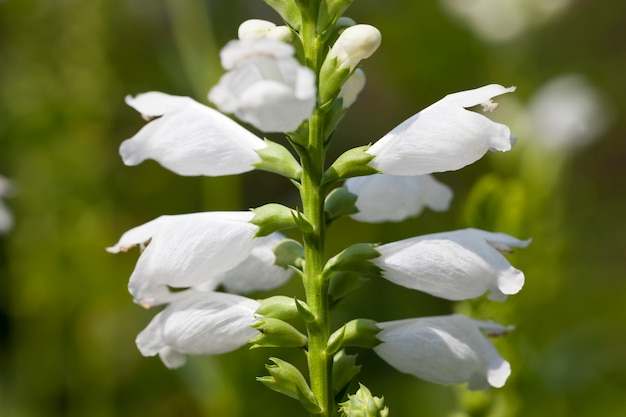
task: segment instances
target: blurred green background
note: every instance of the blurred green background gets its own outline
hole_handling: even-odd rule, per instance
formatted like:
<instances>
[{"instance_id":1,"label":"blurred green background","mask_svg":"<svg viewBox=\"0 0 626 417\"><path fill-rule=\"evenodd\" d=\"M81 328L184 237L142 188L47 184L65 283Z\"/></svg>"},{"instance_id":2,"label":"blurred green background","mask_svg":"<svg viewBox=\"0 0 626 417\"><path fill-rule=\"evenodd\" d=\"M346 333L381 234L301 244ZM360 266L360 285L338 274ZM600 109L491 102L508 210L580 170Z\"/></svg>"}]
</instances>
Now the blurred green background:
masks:
<instances>
[{"instance_id":1,"label":"blurred green background","mask_svg":"<svg viewBox=\"0 0 626 417\"><path fill-rule=\"evenodd\" d=\"M393 370L369 351L358 352L365 369L358 378L377 395L384 395L393 416L498 416L569 417L626 416L626 193L626 100L626 2L579 0L538 1L526 0L475 1L397 0L382 2L357 0L347 12L356 22L375 24L383 34L382 48L363 64L369 83L336 135L331 151L334 156L350 147L375 141L398 123L448 93L495 82L519 87L492 116L513 126L519 144L508 154L492 154L464 170L436 175L456 191L452 206L446 214L429 212L400 224L364 225L345 218L331 230L331 253L357 241L387 242L420 234L471 226L535 239L530 247L509 257L527 275L525 290L501 304L482 300L454 304L383 282L372 282L342 304L336 320L366 317L382 321L458 311L516 326L516 332L494 342L512 365L513 373L504 389L468 394L463 387L445 387L426 383ZM6 201L15 217L15 228L0 239L0 417L218 416L223 417L303 415L298 404L255 383L270 355L301 362L301 355L279 350L240 351L218 357L193 358L179 371L168 371L157 358L142 358L133 340L154 314L133 304L125 288L137 254L112 256L104 251L122 232L157 216L203 210L245 209L273 201L296 204L297 197L288 181L260 171L226 178L182 178L149 161L137 167L124 167L116 151L121 141L133 135L145 123L123 101L124 95L155 90L206 100L206 93L221 75L218 48L236 36L237 24L249 18L279 19L261 0L5 0L0 2L0 174L12 179L16 193ZM533 99L546 83L567 74L578 74L597 95L594 110L573 118L585 146L551 145L555 130L541 129L536 119L554 110L560 119L576 113L562 102L532 113ZM296 295L302 292L294 279L281 293Z\"/></svg>"}]
</instances>

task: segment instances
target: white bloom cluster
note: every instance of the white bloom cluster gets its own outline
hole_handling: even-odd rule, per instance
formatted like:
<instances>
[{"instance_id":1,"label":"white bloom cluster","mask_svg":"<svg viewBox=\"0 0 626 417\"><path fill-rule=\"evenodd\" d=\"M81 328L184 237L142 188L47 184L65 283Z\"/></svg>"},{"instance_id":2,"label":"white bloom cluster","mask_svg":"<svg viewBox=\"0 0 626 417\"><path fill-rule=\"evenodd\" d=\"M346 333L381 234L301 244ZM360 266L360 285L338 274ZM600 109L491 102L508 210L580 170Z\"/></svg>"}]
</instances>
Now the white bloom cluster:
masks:
<instances>
[{"instance_id":1,"label":"white bloom cluster","mask_svg":"<svg viewBox=\"0 0 626 417\"><path fill-rule=\"evenodd\" d=\"M159 355L168 368L184 365L186 354L215 354L231 351L245 344L259 332L252 328L259 303L245 297L216 290L240 293L276 288L289 280L291 270L278 266L274 250L284 238L274 231L291 222L307 234L307 220L293 213L270 215L270 220L281 225L267 233L254 212L212 212L162 216L128 231L107 251L118 254L138 245L142 250L128 285L135 302L146 307L168 304L136 338L140 352L147 356ZM497 109L492 98L516 90L494 84L451 94L404 121L363 152L364 163L355 172L378 172L361 178L346 174L345 191L354 198L354 210L348 212L355 220L367 222L399 221L419 215L425 206L438 212L449 208L452 191L430 174L460 169L480 159L488 151L509 151L516 140L508 127L467 109L480 104L486 112ZM239 40L229 42L220 53L223 67L228 71L208 95L219 108L265 132L284 132L293 139L302 123L309 119L317 104L339 120L364 87L365 75L356 65L379 48L380 32L370 25L355 25L341 30L320 67L320 77L328 77L323 91L312 70L299 64L293 45L294 29L252 19L239 27ZM260 138L221 113L188 98L150 91L125 100L149 121L136 135L122 143L119 151L126 165L135 165L151 158L177 174L214 176L244 173L264 163L282 164L286 154L276 151L277 144ZM521 290L525 276L502 255L515 247L525 247L531 242L500 233L467 229L410 238L368 248L378 254L365 260L390 282L449 300L466 300L487 294L490 299L501 301ZM506 327L455 315L377 323L380 330L375 351L392 366L427 380L443 384L469 382L469 388L502 387L510 372L510 367L484 335L505 334ZM280 323L282 335L296 335L287 341L300 348L307 340L286 323ZM295 162L285 162L289 169L273 169L297 182L302 168Z\"/></svg>"}]
</instances>

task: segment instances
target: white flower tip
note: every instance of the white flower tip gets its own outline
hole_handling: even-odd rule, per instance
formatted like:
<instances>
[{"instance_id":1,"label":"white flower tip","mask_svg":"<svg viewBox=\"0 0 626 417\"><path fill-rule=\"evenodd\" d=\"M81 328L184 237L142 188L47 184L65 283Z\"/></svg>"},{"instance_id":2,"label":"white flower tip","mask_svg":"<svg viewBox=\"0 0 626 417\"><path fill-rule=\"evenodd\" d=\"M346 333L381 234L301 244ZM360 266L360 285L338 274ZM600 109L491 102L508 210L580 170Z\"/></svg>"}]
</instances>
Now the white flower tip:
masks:
<instances>
[{"instance_id":1,"label":"white flower tip","mask_svg":"<svg viewBox=\"0 0 626 417\"><path fill-rule=\"evenodd\" d=\"M511 368L509 362L504 360L495 367L488 369L486 377L487 377L488 384L495 388L500 388L504 386L507 380L511 373Z\"/></svg>"},{"instance_id":2,"label":"white flower tip","mask_svg":"<svg viewBox=\"0 0 626 417\"><path fill-rule=\"evenodd\" d=\"M353 68L362 60L368 58L377 50L380 45L382 40L382 36L379 30L373 26L365 24L358 24L347 28L343 31L332 48L329 54L329 59L337 58L339 68Z\"/></svg>"},{"instance_id":3,"label":"white flower tip","mask_svg":"<svg viewBox=\"0 0 626 417\"><path fill-rule=\"evenodd\" d=\"M239 26L238 31L238 37L240 40L249 39L259 39L266 38L271 30L277 26L273 23L265 20L259 19L250 19L245 21Z\"/></svg>"},{"instance_id":4,"label":"white flower tip","mask_svg":"<svg viewBox=\"0 0 626 417\"><path fill-rule=\"evenodd\" d=\"M515 268L511 267L509 271L503 273L498 277L496 285L499 292L505 295L513 295L518 293L523 287L525 280L525 276L523 272ZM497 301L497 298L493 298L493 299Z\"/></svg>"}]
</instances>

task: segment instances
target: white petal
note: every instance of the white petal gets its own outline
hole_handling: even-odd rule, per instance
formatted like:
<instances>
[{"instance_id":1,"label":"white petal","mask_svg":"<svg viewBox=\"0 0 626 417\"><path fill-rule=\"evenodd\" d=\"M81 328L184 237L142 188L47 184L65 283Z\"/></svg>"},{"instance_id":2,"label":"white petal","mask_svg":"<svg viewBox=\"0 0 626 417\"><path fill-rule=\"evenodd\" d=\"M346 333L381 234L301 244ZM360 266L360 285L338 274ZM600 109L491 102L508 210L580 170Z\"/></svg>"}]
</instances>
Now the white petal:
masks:
<instances>
[{"instance_id":1,"label":"white petal","mask_svg":"<svg viewBox=\"0 0 626 417\"><path fill-rule=\"evenodd\" d=\"M382 256L371 261L382 269L383 277L401 286L422 291L435 296L451 300L464 300L478 297L488 291L490 299L502 301L509 295L517 293L522 287L524 282L524 274L519 270L511 266L507 259L485 239L485 234L492 238L497 235L473 229L426 235L394 242L376 247ZM507 240L515 239L507 235Z\"/></svg>"},{"instance_id":2,"label":"white petal","mask_svg":"<svg viewBox=\"0 0 626 417\"><path fill-rule=\"evenodd\" d=\"M152 356L159 354L167 366L172 368L182 366L185 354L219 354L229 352L242 346L257 333L251 326L256 320L253 314L260 305L257 301L231 294L221 293L197 293L191 292L188 296L175 301L154 317L148 327L137 336L136 343L141 353L145 356Z\"/></svg>"},{"instance_id":3,"label":"white petal","mask_svg":"<svg viewBox=\"0 0 626 417\"><path fill-rule=\"evenodd\" d=\"M499 354L495 348L481 332L479 327L481 322L458 315L429 317L379 323L378 326L383 329L377 336L383 343L373 349L383 359L398 370L435 383L450 384L469 382L469 389L484 389L490 386L499 387L503 386L510 373L510 365ZM487 323L492 327L497 325L493 323Z\"/></svg>"},{"instance_id":4,"label":"white petal","mask_svg":"<svg viewBox=\"0 0 626 417\"><path fill-rule=\"evenodd\" d=\"M467 110L463 107L488 102L492 95L512 91L513 87L507 89L498 85L490 85L477 89L451 94L403 122L370 147L368 153L376 156L369 164L387 174L404 175L420 175L459 169L478 160L489 150L508 151L512 145L512 134L507 126L494 122L475 112Z\"/></svg>"},{"instance_id":5,"label":"white petal","mask_svg":"<svg viewBox=\"0 0 626 417\"><path fill-rule=\"evenodd\" d=\"M399 221L418 216L426 206L436 211L443 211L448 208L452 195L451 189L429 175L419 176L401 176L382 174L369 175L371 176L351 178L346 181L345 186L349 191L357 196L356 206L359 212L350 216L355 220L363 222L376 223L391 221Z\"/></svg>"},{"instance_id":6,"label":"white petal","mask_svg":"<svg viewBox=\"0 0 626 417\"><path fill-rule=\"evenodd\" d=\"M363 89L365 85L366 81L366 77L364 71L358 67L353 73L346 81L342 87L339 93L338 97L342 99L343 101L342 105L344 109L350 107L356 100L358 96Z\"/></svg>"},{"instance_id":7,"label":"white petal","mask_svg":"<svg viewBox=\"0 0 626 417\"><path fill-rule=\"evenodd\" d=\"M368 58L377 50L381 43L382 37L380 31L376 28L370 25L364 24L358 24L347 28L342 32L329 53L327 57L328 60L337 59L338 69L349 68L353 69L361 60Z\"/></svg>"},{"instance_id":8,"label":"white petal","mask_svg":"<svg viewBox=\"0 0 626 417\"><path fill-rule=\"evenodd\" d=\"M228 292L241 293L246 293L274 289L284 284L291 276L293 271L274 265L275 260L274 249L285 237L279 233L273 233L271 235L254 239L255 245L251 252L249 257L232 269L224 273L220 281Z\"/></svg>"},{"instance_id":9,"label":"white petal","mask_svg":"<svg viewBox=\"0 0 626 417\"><path fill-rule=\"evenodd\" d=\"M121 144L120 153L125 165L136 165L147 159L154 159L166 168L180 175L190 176L199 175L211 176L236 174L253 170L252 164L261 161L255 150L266 147L265 142L222 114L187 97L173 96L157 92L150 92L126 99L127 103L144 115L161 117L151 121L134 136Z\"/></svg>"},{"instance_id":10,"label":"white petal","mask_svg":"<svg viewBox=\"0 0 626 417\"><path fill-rule=\"evenodd\" d=\"M301 123L311 116L316 100L315 74L308 68L304 67L292 56L294 51L291 46L273 39L258 39L245 41L231 41L222 51L222 65L229 70L209 93L209 99L217 105L223 112L233 113L240 119L265 132L286 132L296 130Z\"/></svg>"},{"instance_id":11,"label":"white petal","mask_svg":"<svg viewBox=\"0 0 626 417\"><path fill-rule=\"evenodd\" d=\"M250 19L245 21L239 26L238 31L238 37L240 40L249 39L259 39L267 37L272 29L273 29L277 26L275 24L269 21L258 19Z\"/></svg>"},{"instance_id":12,"label":"white petal","mask_svg":"<svg viewBox=\"0 0 626 417\"><path fill-rule=\"evenodd\" d=\"M254 246L253 238L259 227L248 222L254 214L250 212L208 212L169 216L163 216L126 232L117 244L107 250L113 253L124 251L133 246L149 243L140 256L129 282L129 290L134 297L136 302L145 306L151 306L170 301L172 297L167 287L186 288L215 280L222 273L234 267L246 258Z\"/></svg>"}]
</instances>

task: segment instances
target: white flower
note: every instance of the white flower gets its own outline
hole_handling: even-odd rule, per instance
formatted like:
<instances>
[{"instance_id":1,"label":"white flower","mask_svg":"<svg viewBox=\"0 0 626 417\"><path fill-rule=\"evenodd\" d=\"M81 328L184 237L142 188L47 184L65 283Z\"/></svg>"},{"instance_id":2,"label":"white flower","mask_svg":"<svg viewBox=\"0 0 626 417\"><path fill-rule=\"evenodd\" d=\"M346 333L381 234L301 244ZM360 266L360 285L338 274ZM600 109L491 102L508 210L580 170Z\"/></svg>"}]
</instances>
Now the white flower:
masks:
<instances>
[{"instance_id":1,"label":"white flower","mask_svg":"<svg viewBox=\"0 0 626 417\"><path fill-rule=\"evenodd\" d=\"M508 127L494 122L479 114L465 109L480 104L488 111L494 110L497 106L490 98L506 93L514 91L515 87L506 88L495 84L476 89L450 94L403 122L371 146L366 152L376 157L369 164L387 174L404 175L420 175L459 169L480 159L488 150L507 151L511 149L514 139Z\"/></svg>"},{"instance_id":2,"label":"white flower","mask_svg":"<svg viewBox=\"0 0 626 417\"><path fill-rule=\"evenodd\" d=\"M531 239L523 241L502 233L493 233L475 229L464 229L455 231L425 235L386 244L376 247L381 256L371 261L382 269L382 273L384 278L399 285L450 300L464 300L478 297L490 290L489 299L503 301L509 295L518 293L524 284L524 276L523 272L511 266L509 262L500 252L511 252L511 247L526 247Z\"/></svg>"},{"instance_id":3,"label":"white flower","mask_svg":"<svg viewBox=\"0 0 626 417\"><path fill-rule=\"evenodd\" d=\"M316 100L315 75L312 70L301 65L294 57L294 48L290 45L274 39L255 39L235 40L228 43L220 53L222 65L228 72L224 74L217 85L209 92L209 99L213 102L225 113L232 113L242 120L265 132L288 132L296 130L300 124L311 116Z\"/></svg>"},{"instance_id":4,"label":"white flower","mask_svg":"<svg viewBox=\"0 0 626 417\"><path fill-rule=\"evenodd\" d=\"M345 183L345 187L353 194L357 195L356 206L359 212L350 216L355 220L363 222L376 223L391 221L397 222L412 217L418 216L426 206L435 211L444 211L448 209L453 194L450 188L430 175L414 176L401 176L382 174L375 174L368 176L350 178Z\"/></svg>"},{"instance_id":5,"label":"white flower","mask_svg":"<svg viewBox=\"0 0 626 417\"><path fill-rule=\"evenodd\" d=\"M575 74L566 74L553 79L540 88L529 103L529 116L534 129L533 137L538 146L560 152L577 150L587 145L599 137L608 127L611 113L601 92L592 86L583 76Z\"/></svg>"},{"instance_id":6,"label":"white flower","mask_svg":"<svg viewBox=\"0 0 626 417\"><path fill-rule=\"evenodd\" d=\"M262 160L254 150L266 148L265 142L224 115L187 97L174 96L158 92L148 92L135 97L127 96L126 103L137 110L146 118L157 116L161 117L151 121L134 136L121 144L120 153L125 165L136 165L147 159L154 159L166 168L180 175L189 176L201 175L214 176L237 174L253 170L253 164Z\"/></svg>"},{"instance_id":7,"label":"white flower","mask_svg":"<svg viewBox=\"0 0 626 417\"><path fill-rule=\"evenodd\" d=\"M501 357L496 349L481 331L485 331L488 335L500 335L506 333L509 329L494 323L475 320L459 315L428 317L378 323L382 330L377 337L383 342L373 350L384 360L398 370L428 381L443 384L454 384L468 382L470 389L486 389L490 386L500 388L504 385L511 371L509 363Z\"/></svg>"},{"instance_id":8,"label":"white flower","mask_svg":"<svg viewBox=\"0 0 626 417\"><path fill-rule=\"evenodd\" d=\"M381 43L382 37L380 31L373 26L365 24L358 24L347 28L341 33L337 40L333 45L326 59L330 61L336 58L338 69L348 68L353 69L358 65L361 60L368 58L377 50Z\"/></svg>"},{"instance_id":9,"label":"white flower","mask_svg":"<svg viewBox=\"0 0 626 417\"><path fill-rule=\"evenodd\" d=\"M136 337L136 343L142 355L147 356L159 355L166 366L171 369L184 365L187 354L198 355L219 354L232 351L246 344L247 341L258 333L250 326L256 322L254 313L260 304L254 300L231 294L212 292L214 293L190 293L185 297L173 302L154 317L150 324Z\"/></svg>"},{"instance_id":10,"label":"white flower","mask_svg":"<svg viewBox=\"0 0 626 417\"><path fill-rule=\"evenodd\" d=\"M129 281L129 290L138 304L149 307L171 301L179 293L173 293L167 288L185 288L204 285L242 262L249 256L255 245L253 238L259 227L248 222L253 216L253 212L207 212L168 216L162 216L126 232L115 245L106 249L112 253L123 252L134 246L139 245L144 247Z\"/></svg>"},{"instance_id":11,"label":"white flower","mask_svg":"<svg viewBox=\"0 0 626 417\"><path fill-rule=\"evenodd\" d=\"M343 109L350 107L356 100L358 96L365 86L366 78L364 71L359 68L357 68L346 81L339 92L338 97L343 100L342 105Z\"/></svg>"},{"instance_id":12,"label":"white flower","mask_svg":"<svg viewBox=\"0 0 626 417\"><path fill-rule=\"evenodd\" d=\"M274 264L276 258L274 253L274 249L285 237L279 233L274 233L270 235L253 239L255 244L249 256L241 263L232 269L225 272L218 279L228 292L241 293L246 293L254 291L267 290L273 289L282 285L291 277L293 271Z\"/></svg>"}]
</instances>

